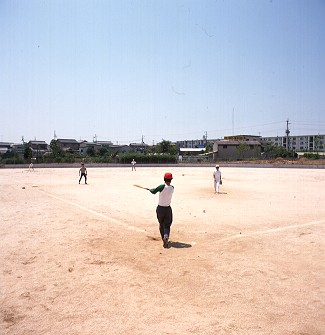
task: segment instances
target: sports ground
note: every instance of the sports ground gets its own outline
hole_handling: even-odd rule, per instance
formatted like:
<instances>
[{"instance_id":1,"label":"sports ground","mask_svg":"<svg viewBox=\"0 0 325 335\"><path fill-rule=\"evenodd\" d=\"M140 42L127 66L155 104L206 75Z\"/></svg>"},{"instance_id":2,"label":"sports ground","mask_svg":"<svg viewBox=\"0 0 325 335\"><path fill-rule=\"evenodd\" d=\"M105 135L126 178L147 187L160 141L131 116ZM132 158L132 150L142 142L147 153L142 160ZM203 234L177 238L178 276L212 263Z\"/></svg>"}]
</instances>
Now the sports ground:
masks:
<instances>
[{"instance_id":1,"label":"sports ground","mask_svg":"<svg viewBox=\"0 0 325 335\"><path fill-rule=\"evenodd\" d=\"M137 171L131 171L131 166L122 168L88 168L88 185L78 183L78 168L50 168L36 169L30 172L26 169L0 169L1 222L0 241L0 335L45 335L170 334L237 334L322 335L325 330L325 169L220 167L223 179L220 194L214 194L212 173L215 167L137 167ZM173 173L175 190L172 203L174 217L168 249L162 248L155 211L159 195L132 186L136 183L152 189L163 182L163 174L168 171Z\"/></svg>"}]
</instances>

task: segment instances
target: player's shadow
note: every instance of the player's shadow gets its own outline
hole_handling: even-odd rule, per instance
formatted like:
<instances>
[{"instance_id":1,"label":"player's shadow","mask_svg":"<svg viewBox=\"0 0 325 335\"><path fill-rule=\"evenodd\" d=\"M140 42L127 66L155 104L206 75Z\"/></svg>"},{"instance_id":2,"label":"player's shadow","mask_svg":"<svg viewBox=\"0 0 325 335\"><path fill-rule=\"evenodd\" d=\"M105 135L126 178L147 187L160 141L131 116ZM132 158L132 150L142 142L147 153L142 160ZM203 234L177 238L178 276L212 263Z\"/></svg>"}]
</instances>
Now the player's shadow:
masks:
<instances>
[{"instance_id":1,"label":"player's shadow","mask_svg":"<svg viewBox=\"0 0 325 335\"><path fill-rule=\"evenodd\" d=\"M177 242L169 241L168 246L168 248L190 248L193 246L190 244L181 242ZM155 241L161 241L161 239L156 237L151 236L147 236L148 239Z\"/></svg>"},{"instance_id":2,"label":"player's shadow","mask_svg":"<svg viewBox=\"0 0 325 335\"><path fill-rule=\"evenodd\" d=\"M192 245L187 243L181 242L177 242L169 241L169 248L191 248L192 246Z\"/></svg>"}]
</instances>

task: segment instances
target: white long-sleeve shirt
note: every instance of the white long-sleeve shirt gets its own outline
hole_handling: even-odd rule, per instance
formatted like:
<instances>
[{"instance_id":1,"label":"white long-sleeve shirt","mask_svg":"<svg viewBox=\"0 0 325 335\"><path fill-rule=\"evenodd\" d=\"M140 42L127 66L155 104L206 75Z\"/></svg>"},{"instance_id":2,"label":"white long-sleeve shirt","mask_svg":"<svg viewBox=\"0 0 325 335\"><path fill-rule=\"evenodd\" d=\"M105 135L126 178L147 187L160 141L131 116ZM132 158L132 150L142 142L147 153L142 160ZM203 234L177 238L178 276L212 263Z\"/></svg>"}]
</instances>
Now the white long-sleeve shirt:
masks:
<instances>
[{"instance_id":1,"label":"white long-sleeve shirt","mask_svg":"<svg viewBox=\"0 0 325 335\"><path fill-rule=\"evenodd\" d=\"M174 186L165 184L162 184L155 188L148 190L153 194L157 194L155 193L160 192L159 195L159 200L158 205L163 207L167 207L170 206L172 197L174 190Z\"/></svg>"}]
</instances>

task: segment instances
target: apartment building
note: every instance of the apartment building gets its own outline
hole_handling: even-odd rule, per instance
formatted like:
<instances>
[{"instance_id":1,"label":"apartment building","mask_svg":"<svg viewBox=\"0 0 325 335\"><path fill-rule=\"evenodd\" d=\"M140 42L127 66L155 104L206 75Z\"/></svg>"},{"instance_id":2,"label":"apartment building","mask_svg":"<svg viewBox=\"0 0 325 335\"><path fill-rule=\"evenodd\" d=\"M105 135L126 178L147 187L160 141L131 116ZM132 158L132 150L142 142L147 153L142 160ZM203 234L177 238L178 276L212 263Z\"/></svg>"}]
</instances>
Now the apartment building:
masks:
<instances>
[{"instance_id":1,"label":"apartment building","mask_svg":"<svg viewBox=\"0 0 325 335\"><path fill-rule=\"evenodd\" d=\"M325 135L323 134L321 135L312 135L292 136L288 136L288 146L287 143L287 136L265 137L261 137L261 142L270 143L275 146L281 146L288 149L290 151L297 151L295 152L304 151L325 151Z\"/></svg>"}]
</instances>

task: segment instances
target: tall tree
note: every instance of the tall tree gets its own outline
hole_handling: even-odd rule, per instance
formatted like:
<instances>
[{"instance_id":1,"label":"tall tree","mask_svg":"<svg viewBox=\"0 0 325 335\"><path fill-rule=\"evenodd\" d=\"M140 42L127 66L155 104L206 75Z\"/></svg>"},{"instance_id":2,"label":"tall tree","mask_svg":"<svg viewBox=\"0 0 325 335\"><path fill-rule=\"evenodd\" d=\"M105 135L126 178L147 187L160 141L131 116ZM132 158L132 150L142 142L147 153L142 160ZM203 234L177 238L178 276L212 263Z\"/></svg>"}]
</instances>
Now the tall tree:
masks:
<instances>
[{"instance_id":1,"label":"tall tree","mask_svg":"<svg viewBox=\"0 0 325 335\"><path fill-rule=\"evenodd\" d=\"M24 158L26 161L30 161L32 157L32 149L31 149L29 144L28 143L24 143Z\"/></svg>"},{"instance_id":2,"label":"tall tree","mask_svg":"<svg viewBox=\"0 0 325 335\"><path fill-rule=\"evenodd\" d=\"M158 151L162 153L176 154L176 149L174 145L169 141L163 139L162 142L158 143L157 146Z\"/></svg>"},{"instance_id":3,"label":"tall tree","mask_svg":"<svg viewBox=\"0 0 325 335\"><path fill-rule=\"evenodd\" d=\"M53 139L52 139L50 143L50 147L52 151L52 154L55 158L60 157L64 155L64 152L61 147L57 144L57 140Z\"/></svg>"}]
</instances>

